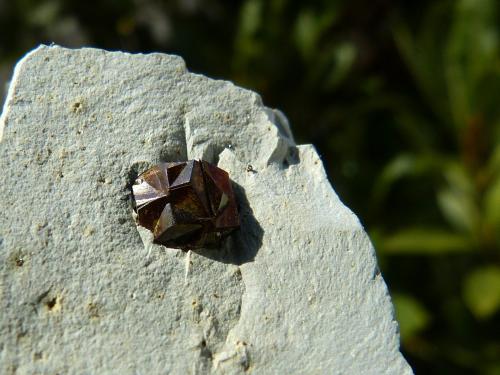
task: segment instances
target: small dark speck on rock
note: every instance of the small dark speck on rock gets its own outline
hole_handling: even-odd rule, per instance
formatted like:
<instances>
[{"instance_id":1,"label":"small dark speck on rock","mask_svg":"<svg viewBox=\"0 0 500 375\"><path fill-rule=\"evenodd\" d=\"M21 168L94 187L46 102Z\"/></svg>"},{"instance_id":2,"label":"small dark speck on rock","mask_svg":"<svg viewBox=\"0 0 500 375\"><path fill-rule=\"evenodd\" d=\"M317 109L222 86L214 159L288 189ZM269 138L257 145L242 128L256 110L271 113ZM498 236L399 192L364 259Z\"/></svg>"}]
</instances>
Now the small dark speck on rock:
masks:
<instances>
[{"instance_id":1,"label":"small dark speck on rock","mask_svg":"<svg viewBox=\"0 0 500 375\"><path fill-rule=\"evenodd\" d=\"M36 352L35 354L34 352L33 358L34 356L34 360L41 360L43 357L43 353L41 352Z\"/></svg>"},{"instance_id":2,"label":"small dark speck on rock","mask_svg":"<svg viewBox=\"0 0 500 375\"><path fill-rule=\"evenodd\" d=\"M57 302L57 298L55 297L51 299L46 302L46 305L49 310L52 310L55 306Z\"/></svg>"},{"instance_id":3,"label":"small dark speck on rock","mask_svg":"<svg viewBox=\"0 0 500 375\"><path fill-rule=\"evenodd\" d=\"M242 280L242 276L241 271L238 267L237 271L236 269L234 273L235 278L239 281Z\"/></svg>"},{"instance_id":4,"label":"small dark speck on rock","mask_svg":"<svg viewBox=\"0 0 500 375\"><path fill-rule=\"evenodd\" d=\"M83 107L81 102L76 102L72 104L72 110L74 113L78 113L81 112Z\"/></svg>"},{"instance_id":5,"label":"small dark speck on rock","mask_svg":"<svg viewBox=\"0 0 500 375\"><path fill-rule=\"evenodd\" d=\"M91 302L92 303L88 303L87 307L90 319L91 318L98 318L100 317L99 308L98 304Z\"/></svg>"}]
</instances>

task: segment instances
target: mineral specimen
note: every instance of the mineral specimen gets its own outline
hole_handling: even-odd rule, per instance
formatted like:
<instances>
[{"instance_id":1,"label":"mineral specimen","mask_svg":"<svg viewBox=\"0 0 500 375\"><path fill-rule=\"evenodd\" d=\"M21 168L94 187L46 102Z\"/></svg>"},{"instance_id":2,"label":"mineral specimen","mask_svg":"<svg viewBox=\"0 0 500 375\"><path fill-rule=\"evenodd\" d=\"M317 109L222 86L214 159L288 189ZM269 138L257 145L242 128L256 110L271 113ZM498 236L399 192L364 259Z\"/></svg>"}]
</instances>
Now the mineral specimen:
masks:
<instances>
[{"instance_id":1,"label":"mineral specimen","mask_svg":"<svg viewBox=\"0 0 500 375\"><path fill-rule=\"evenodd\" d=\"M188 249L220 246L220 240L239 227L239 217L235 198L229 177L227 172L203 160L189 160L191 161L162 163L151 168L141 174L137 179L132 187L138 224L150 230L154 236L154 242L171 248Z\"/></svg>"}]
</instances>

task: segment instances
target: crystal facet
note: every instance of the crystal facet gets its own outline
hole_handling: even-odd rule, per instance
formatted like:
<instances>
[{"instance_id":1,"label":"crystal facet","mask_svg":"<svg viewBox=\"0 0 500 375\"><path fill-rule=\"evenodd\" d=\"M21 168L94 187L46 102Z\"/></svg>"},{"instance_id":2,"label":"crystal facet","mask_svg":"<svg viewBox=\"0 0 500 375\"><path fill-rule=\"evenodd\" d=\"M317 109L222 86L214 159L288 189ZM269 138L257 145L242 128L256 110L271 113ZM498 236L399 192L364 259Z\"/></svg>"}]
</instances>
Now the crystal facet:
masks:
<instances>
[{"instance_id":1,"label":"crystal facet","mask_svg":"<svg viewBox=\"0 0 500 375\"><path fill-rule=\"evenodd\" d=\"M239 217L233 189L227 172L205 161L190 160L185 162L162 163L155 166L142 173L137 179L132 187L138 224L150 230L154 236L154 242L168 247L184 249L194 249L204 247L212 247L220 245L220 240L239 227Z\"/></svg>"}]
</instances>

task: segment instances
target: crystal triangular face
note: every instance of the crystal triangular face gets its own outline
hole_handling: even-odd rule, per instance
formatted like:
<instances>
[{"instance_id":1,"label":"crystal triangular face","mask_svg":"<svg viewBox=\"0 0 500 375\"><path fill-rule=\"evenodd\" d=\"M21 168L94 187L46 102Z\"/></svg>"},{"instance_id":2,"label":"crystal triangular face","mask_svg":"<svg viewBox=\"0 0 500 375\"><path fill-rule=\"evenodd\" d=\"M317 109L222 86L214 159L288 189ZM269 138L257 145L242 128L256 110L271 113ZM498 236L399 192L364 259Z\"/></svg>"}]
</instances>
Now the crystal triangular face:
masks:
<instances>
[{"instance_id":1,"label":"crystal triangular face","mask_svg":"<svg viewBox=\"0 0 500 375\"><path fill-rule=\"evenodd\" d=\"M194 168L194 165L195 161L191 160L192 161L187 162L183 169L182 170L175 179L173 183L171 183L171 188L177 188L188 185L190 183Z\"/></svg>"},{"instance_id":2,"label":"crystal triangular face","mask_svg":"<svg viewBox=\"0 0 500 375\"><path fill-rule=\"evenodd\" d=\"M189 247L189 244L196 241L203 227L201 224L179 224L169 228L158 236L155 240L156 243L166 244L164 245L168 246L173 246L179 248L185 248Z\"/></svg>"},{"instance_id":3,"label":"crystal triangular face","mask_svg":"<svg viewBox=\"0 0 500 375\"><path fill-rule=\"evenodd\" d=\"M187 163L185 162L181 162L183 163L175 163L176 164L174 165L168 166L167 170L169 185L169 187L172 187L175 181L178 177L179 175L184 169ZM171 164L175 164L173 163L171 163Z\"/></svg>"},{"instance_id":4,"label":"crystal triangular face","mask_svg":"<svg viewBox=\"0 0 500 375\"><path fill-rule=\"evenodd\" d=\"M176 215L182 218L182 222L198 222L207 220L210 216L210 212L206 208L200 200L195 190L191 186L186 186L173 191L168 201L175 207Z\"/></svg>"},{"instance_id":5,"label":"crystal triangular face","mask_svg":"<svg viewBox=\"0 0 500 375\"><path fill-rule=\"evenodd\" d=\"M203 206L208 215L212 212L209 204L207 192L205 186L205 179L204 177L201 163L198 161L194 161L193 168L193 172L191 178L190 185L196 194L199 200Z\"/></svg>"},{"instance_id":6,"label":"crystal triangular face","mask_svg":"<svg viewBox=\"0 0 500 375\"><path fill-rule=\"evenodd\" d=\"M203 162L203 168L206 175L211 178L217 187L219 189L223 192L229 195L230 192L232 192L232 189L229 178L228 173L221 169L204 161Z\"/></svg>"},{"instance_id":7,"label":"crystal triangular face","mask_svg":"<svg viewBox=\"0 0 500 375\"><path fill-rule=\"evenodd\" d=\"M176 222L173 213L171 204L167 203L163 209L157 221L153 231L155 238L157 238L170 228L174 226Z\"/></svg>"},{"instance_id":8,"label":"crystal triangular face","mask_svg":"<svg viewBox=\"0 0 500 375\"><path fill-rule=\"evenodd\" d=\"M235 204L234 200L229 200L226 206L219 213L216 217L214 224L217 230L231 230L239 227L239 216L236 204Z\"/></svg>"},{"instance_id":9,"label":"crystal triangular face","mask_svg":"<svg viewBox=\"0 0 500 375\"><path fill-rule=\"evenodd\" d=\"M223 193L220 200L219 206L217 212L220 212L228 205L229 201L229 196L228 198L227 194Z\"/></svg>"},{"instance_id":10,"label":"crystal triangular face","mask_svg":"<svg viewBox=\"0 0 500 375\"><path fill-rule=\"evenodd\" d=\"M206 178L207 184L207 189L209 192L209 196L213 212L216 216L220 211L220 210L225 208L227 202L222 201L224 193L226 195L226 199L229 200L234 197L231 184L227 172L206 162L203 162L203 166Z\"/></svg>"},{"instance_id":11,"label":"crystal triangular face","mask_svg":"<svg viewBox=\"0 0 500 375\"><path fill-rule=\"evenodd\" d=\"M180 238L189 234L193 234L202 229L202 224L184 222L177 209L172 207L170 203L166 205L161 214L154 229L154 236L156 242L169 244L169 242Z\"/></svg>"},{"instance_id":12,"label":"crystal triangular face","mask_svg":"<svg viewBox=\"0 0 500 375\"><path fill-rule=\"evenodd\" d=\"M223 193L217 186L213 179L210 175L205 174L205 186L209 200L211 209L213 215L216 215L219 209L220 202L222 197Z\"/></svg>"},{"instance_id":13,"label":"crystal triangular face","mask_svg":"<svg viewBox=\"0 0 500 375\"><path fill-rule=\"evenodd\" d=\"M164 208L167 201L167 197L162 197L149 203L137 208L137 212L138 214L137 218L139 225L143 226L151 231L153 231L159 217Z\"/></svg>"},{"instance_id":14,"label":"crystal triangular face","mask_svg":"<svg viewBox=\"0 0 500 375\"><path fill-rule=\"evenodd\" d=\"M140 207L145 205L160 198L166 195L163 192L159 191L151 186L150 184L145 181L143 181L138 184L133 185L132 188L135 199L136 207Z\"/></svg>"},{"instance_id":15,"label":"crystal triangular face","mask_svg":"<svg viewBox=\"0 0 500 375\"><path fill-rule=\"evenodd\" d=\"M234 194L228 174L223 170L208 163L204 162L203 164L205 173L207 177L207 181L211 181L221 193L220 198L216 201L217 205L214 209L215 217L214 223L216 228L219 230L227 230L239 227L239 217L237 207L235 201Z\"/></svg>"},{"instance_id":16,"label":"crystal triangular face","mask_svg":"<svg viewBox=\"0 0 500 375\"><path fill-rule=\"evenodd\" d=\"M160 164L139 175L139 176L136 182L139 182L139 184L143 181L145 182L157 191L162 192L166 195L168 187L168 182L166 176L165 171L161 164Z\"/></svg>"}]
</instances>

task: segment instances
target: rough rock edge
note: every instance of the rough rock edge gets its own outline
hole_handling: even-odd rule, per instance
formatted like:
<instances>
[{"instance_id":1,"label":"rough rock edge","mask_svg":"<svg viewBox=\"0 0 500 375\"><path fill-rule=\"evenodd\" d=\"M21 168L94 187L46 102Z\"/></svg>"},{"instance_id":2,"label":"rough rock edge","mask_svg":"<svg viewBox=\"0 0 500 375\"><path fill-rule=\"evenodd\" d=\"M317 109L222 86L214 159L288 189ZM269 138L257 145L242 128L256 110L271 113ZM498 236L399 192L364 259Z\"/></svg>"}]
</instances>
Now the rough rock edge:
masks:
<instances>
[{"instance_id":1,"label":"rough rock edge","mask_svg":"<svg viewBox=\"0 0 500 375\"><path fill-rule=\"evenodd\" d=\"M241 297L241 311L238 319L228 331L225 342L221 350L213 353L213 357L211 361L212 369L216 373L221 370L223 373L238 373L234 371L243 365L244 370L252 365L250 357L245 343L239 341L235 341L240 322L243 317L245 309L244 307L248 291L245 282L245 273L242 271L242 279L244 291ZM377 262L376 251L359 219L349 208L344 205L349 212L352 220L345 229L360 232L366 237L369 244L369 251L374 263L371 270L370 283L383 290L386 301L390 308L390 314L389 318L394 327L393 344L392 350L399 352L401 356L399 342L400 342L399 325L395 317L395 311L387 285L383 279ZM315 146L311 144L296 145L298 153L307 158L312 158L320 163L309 163L317 166L311 172L317 182L328 181L328 177ZM218 155L223 168L231 166L241 170L244 166L231 150L226 149ZM328 183L330 192L336 200L341 201L332 186ZM412 374L409 365L405 373ZM266 111L271 109L264 106ZM283 116L281 112L277 112ZM273 124L278 127L279 125Z\"/></svg>"},{"instance_id":2,"label":"rough rock edge","mask_svg":"<svg viewBox=\"0 0 500 375\"><path fill-rule=\"evenodd\" d=\"M4 102L2 111L0 114L0 142L2 141L4 129L7 124L8 114L11 103L13 101L13 97L17 87L18 77L21 71L24 64L29 58L32 55L38 52L38 50L42 48L42 45L37 48L29 52L23 57L19 61L15 66L13 74L9 84L9 86L6 97Z\"/></svg>"}]
</instances>

